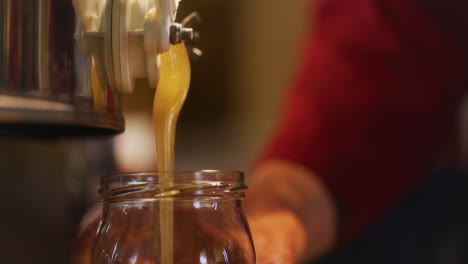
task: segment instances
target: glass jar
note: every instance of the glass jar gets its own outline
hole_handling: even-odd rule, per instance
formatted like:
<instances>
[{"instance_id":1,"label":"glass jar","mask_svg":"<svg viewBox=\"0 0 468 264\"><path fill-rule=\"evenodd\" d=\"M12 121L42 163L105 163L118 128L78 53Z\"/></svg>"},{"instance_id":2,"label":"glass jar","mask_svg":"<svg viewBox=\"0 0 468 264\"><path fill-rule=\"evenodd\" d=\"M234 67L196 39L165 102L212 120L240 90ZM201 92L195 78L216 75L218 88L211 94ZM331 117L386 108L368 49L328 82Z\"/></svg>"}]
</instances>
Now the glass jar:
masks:
<instances>
[{"instance_id":1,"label":"glass jar","mask_svg":"<svg viewBox=\"0 0 468 264\"><path fill-rule=\"evenodd\" d=\"M93 263L106 264L205 264L209 263L218 264L255 264L255 254L249 229L241 206L245 188L244 176L241 172L227 171L182 171L165 173L135 173L104 177L101 182L100 192L103 202L102 216L93 248ZM165 190L160 189L159 179L169 174L175 177L172 187Z\"/></svg>"}]
</instances>

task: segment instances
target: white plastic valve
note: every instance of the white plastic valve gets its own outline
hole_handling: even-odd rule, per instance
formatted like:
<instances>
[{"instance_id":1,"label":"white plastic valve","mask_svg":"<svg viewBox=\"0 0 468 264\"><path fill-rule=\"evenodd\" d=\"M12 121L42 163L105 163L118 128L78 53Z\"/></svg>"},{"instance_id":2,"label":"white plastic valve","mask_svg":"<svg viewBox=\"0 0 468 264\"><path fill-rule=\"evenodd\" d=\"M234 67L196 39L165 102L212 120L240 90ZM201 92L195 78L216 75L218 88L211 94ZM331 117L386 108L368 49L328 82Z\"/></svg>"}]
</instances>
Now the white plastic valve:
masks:
<instances>
[{"instance_id":1,"label":"white plastic valve","mask_svg":"<svg viewBox=\"0 0 468 264\"><path fill-rule=\"evenodd\" d=\"M109 84L121 93L130 93L134 91L136 79L147 79L149 87L156 88L159 79L160 67L160 54L168 51L170 47L170 27L175 21L179 0L72 0L79 22L75 36L80 51L85 55L94 58L98 77L103 84Z\"/></svg>"}]
</instances>

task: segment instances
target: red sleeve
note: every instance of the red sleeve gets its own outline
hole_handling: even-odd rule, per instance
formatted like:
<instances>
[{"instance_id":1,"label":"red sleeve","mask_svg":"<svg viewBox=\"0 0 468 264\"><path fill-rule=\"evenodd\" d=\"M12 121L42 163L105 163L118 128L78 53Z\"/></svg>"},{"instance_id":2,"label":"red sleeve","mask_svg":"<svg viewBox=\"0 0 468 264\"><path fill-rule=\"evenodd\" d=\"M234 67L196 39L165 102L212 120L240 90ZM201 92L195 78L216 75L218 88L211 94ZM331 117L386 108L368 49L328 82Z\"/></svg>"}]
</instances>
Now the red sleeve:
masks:
<instances>
[{"instance_id":1,"label":"red sleeve","mask_svg":"<svg viewBox=\"0 0 468 264\"><path fill-rule=\"evenodd\" d=\"M409 0L326 0L319 5L314 35L307 38L299 73L289 92L281 123L262 159L286 159L300 163L315 172L327 186L342 211L341 243L347 244L354 239L412 188L424 181L454 128L463 88L467 86L467 79L464 48L468 48L463 41L468 34L467 22L463 20L468 10L467 5L458 3L464 1L440 0L423 1ZM452 26L464 27L463 33Z\"/></svg>"}]
</instances>

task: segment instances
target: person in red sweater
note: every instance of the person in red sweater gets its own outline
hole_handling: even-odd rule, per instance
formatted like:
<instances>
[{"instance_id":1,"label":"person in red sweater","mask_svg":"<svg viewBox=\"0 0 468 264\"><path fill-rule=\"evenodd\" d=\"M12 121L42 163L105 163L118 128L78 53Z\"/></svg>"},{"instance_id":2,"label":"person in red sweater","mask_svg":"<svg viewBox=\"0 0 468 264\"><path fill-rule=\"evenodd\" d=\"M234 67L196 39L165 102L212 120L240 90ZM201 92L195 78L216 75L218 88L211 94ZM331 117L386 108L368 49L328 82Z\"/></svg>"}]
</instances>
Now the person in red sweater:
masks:
<instances>
[{"instance_id":1,"label":"person in red sweater","mask_svg":"<svg viewBox=\"0 0 468 264\"><path fill-rule=\"evenodd\" d=\"M467 253L468 245L463 238L468 236L468 213L464 214L464 197L468 202L468 182L460 173L432 173L449 159L443 156L454 142L459 110L468 79L467 65L468 45L468 2L460 0L321 0L315 10L314 32L310 31L305 38L296 77L289 90L279 125L252 173L252 180L245 204L256 250L258 264L291 264L303 261L315 261L324 256L323 263L399 263L442 263L446 264L468 263ZM85 218L83 228L87 228L99 218L99 208Z\"/></svg>"},{"instance_id":2,"label":"person in red sweater","mask_svg":"<svg viewBox=\"0 0 468 264\"><path fill-rule=\"evenodd\" d=\"M336 256L352 248L369 233L382 233L373 236L376 241L361 245L370 249L370 244L387 239L389 230L399 230L384 218L403 219L411 213L421 217L424 212L417 212L417 208L397 209L408 205L427 204L440 193L420 189L433 179L431 171L441 164L442 157L454 142L459 110L468 78L467 66L468 44L468 2L459 0L324 0L319 2L315 19L315 30L306 36L297 75L288 93L282 117L278 128L255 169L246 204L260 263L282 263L287 264L306 259L316 259L333 249ZM349 251L343 263L387 263L371 256L371 252L362 253L375 262L355 258ZM396 238L386 251L379 251L383 258L399 254L391 250L400 242ZM405 202L406 197L418 191L425 193L418 203L414 201ZM407 263L432 263L408 256L392 263L406 263L404 259L413 261ZM414 222L415 226L435 220L431 215ZM418 245L426 237L421 235L419 240L414 240L413 253L418 250ZM433 228L425 232L434 232L433 242L440 239Z\"/></svg>"}]
</instances>

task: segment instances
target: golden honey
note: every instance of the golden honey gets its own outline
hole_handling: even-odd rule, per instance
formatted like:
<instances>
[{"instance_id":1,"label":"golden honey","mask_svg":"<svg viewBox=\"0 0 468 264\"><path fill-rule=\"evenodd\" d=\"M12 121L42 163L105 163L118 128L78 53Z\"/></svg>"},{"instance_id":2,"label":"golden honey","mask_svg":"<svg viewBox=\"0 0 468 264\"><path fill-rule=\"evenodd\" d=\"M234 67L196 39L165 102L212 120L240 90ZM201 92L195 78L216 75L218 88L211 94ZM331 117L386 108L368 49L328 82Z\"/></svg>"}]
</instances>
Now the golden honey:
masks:
<instances>
[{"instance_id":1,"label":"golden honey","mask_svg":"<svg viewBox=\"0 0 468 264\"><path fill-rule=\"evenodd\" d=\"M155 137L158 172L167 172L160 174L160 186L163 191L172 187L174 174L169 172L174 171L174 145L177 119L186 98L190 82L190 64L189 59L185 45L183 43L172 46L168 52L161 54L161 66L160 79L155 94L153 106L153 120ZM160 226L161 264L173 264L173 201L169 199L160 201Z\"/></svg>"}]
</instances>

